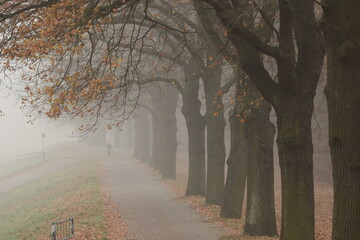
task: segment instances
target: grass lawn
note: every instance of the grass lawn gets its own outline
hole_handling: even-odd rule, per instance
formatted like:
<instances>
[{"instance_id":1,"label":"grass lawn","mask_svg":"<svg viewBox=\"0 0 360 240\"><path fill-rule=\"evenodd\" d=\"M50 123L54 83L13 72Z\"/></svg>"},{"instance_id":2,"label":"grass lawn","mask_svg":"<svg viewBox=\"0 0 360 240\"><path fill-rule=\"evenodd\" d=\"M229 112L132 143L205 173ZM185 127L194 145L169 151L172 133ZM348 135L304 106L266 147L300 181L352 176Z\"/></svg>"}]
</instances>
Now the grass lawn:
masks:
<instances>
[{"instance_id":1,"label":"grass lawn","mask_svg":"<svg viewBox=\"0 0 360 240\"><path fill-rule=\"evenodd\" d=\"M41 158L37 158L39 159L33 159L18 161L14 160L10 162L0 162L0 180L15 173L30 167L40 163L44 160Z\"/></svg>"},{"instance_id":2,"label":"grass lawn","mask_svg":"<svg viewBox=\"0 0 360 240\"><path fill-rule=\"evenodd\" d=\"M13 240L49 240L51 223L55 221L70 217L74 217L75 221L75 240L107 240L107 228L104 210L104 206L101 192L100 177L98 162L92 161L84 161L72 167L61 171L56 174L35 180L28 183L5 194L0 194L0 239Z\"/></svg>"}]
</instances>

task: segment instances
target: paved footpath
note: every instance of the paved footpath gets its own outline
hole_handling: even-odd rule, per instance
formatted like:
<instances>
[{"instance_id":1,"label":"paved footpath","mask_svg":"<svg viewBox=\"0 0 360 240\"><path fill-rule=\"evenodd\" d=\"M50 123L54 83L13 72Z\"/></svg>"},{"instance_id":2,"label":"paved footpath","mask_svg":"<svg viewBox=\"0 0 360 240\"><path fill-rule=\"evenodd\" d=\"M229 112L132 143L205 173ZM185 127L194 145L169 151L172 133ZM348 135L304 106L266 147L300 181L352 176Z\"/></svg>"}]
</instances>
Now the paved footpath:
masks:
<instances>
[{"instance_id":1,"label":"paved footpath","mask_svg":"<svg viewBox=\"0 0 360 240\"><path fill-rule=\"evenodd\" d=\"M119 206L119 210L122 218L135 236L132 240L217 240L224 234L215 228L210 222L206 222L199 215L195 214L193 209L186 204L176 199L176 196L165 187L161 182L160 177L152 176L148 173L133 160L113 158L105 161L106 169L105 180L110 190L111 197Z\"/></svg>"}]
</instances>

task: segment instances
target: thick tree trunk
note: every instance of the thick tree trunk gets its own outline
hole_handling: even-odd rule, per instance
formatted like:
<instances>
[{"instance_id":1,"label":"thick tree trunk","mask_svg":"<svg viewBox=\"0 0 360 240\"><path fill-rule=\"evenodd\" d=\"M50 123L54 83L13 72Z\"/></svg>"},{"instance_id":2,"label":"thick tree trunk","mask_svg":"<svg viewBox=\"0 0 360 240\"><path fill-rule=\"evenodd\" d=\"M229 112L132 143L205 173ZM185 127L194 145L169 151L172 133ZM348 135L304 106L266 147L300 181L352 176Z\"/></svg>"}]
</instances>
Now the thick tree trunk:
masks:
<instances>
[{"instance_id":1,"label":"thick tree trunk","mask_svg":"<svg viewBox=\"0 0 360 240\"><path fill-rule=\"evenodd\" d=\"M328 83L326 89L326 94L329 110L329 136L332 162L333 166L334 200L333 219L333 240L340 240L344 239L351 240L359 239L360 235L360 146L359 148L360 139L360 56L353 56L350 62L339 58L339 56L328 56Z\"/></svg>"},{"instance_id":2,"label":"thick tree trunk","mask_svg":"<svg viewBox=\"0 0 360 240\"><path fill-rule=\"evenodd\" d=\"M151 93L152 99L152 108L151 108L153 127L153 133L151 165L162 174L163 178L169 178L176 179L176 163L177 141L176 132L177 134L176 121L176 115L175 115L178 99L178 92L174 86L165 85L161 85L161 88L157 87L153 89Z\"/></svg>"},{"instance_id":3,"label":"thick tree trunk","mask_svg":"<svg viewBox=\"0 0 360 240\"><path fill-rule=\"evenodd\" d=\"M350 61L345 61L336 56L328 56L328 84L326 88L326 93L329 110L329 135L333 172L334 196L333 221L333 240L340 240L344 239L351 240L357 240L360 236L360 146L359 148L360 139L360 56L355 57Z\"/></svg>"},{"instance_id":4,"label":"thick tree trunk","mask_svg":"<svg viewBox=\"0 0 360 240\"><path fill-rule=\"evenodd\" d=\"M277 140L281 172L282 194L282 217L281 240L295 239L300 240L304 239L309 240L314 240L314 195L313 172L313 160L312 162L313 150L311 128L311 121L313 108L312 97L299 95L295 98L295 94L287 99L287 105L282 105L282 108L278 114L278 136Z\"/></svg>"},{"instance_id":5,"label":"thick tree trunk","mask_svg":"<svg viewBox=\"0 0 360 240\"><path fill-rule=\"evenodd\" d=\"M241 218L245 189L246 180L248 171L248 146L245 133L246 123L241 123L241 114L243 111L243 105L240 99L240 85L238 82L237 87L237 92L235 98L235 104L234 108L230 113L230 119L231 145L230 154L227 161L228 168L222 208L220 213L221 217L232 218Z\"/></svg>"},{"instance_id":6,"label":"thick tree trunk","mask_svg":"<svg viewBox=\"0 0 360 240\"><path fill-rule=\"evenodd\" d=\"M140 108L138 115L138 116L135 120L135 136L134 153L134 157L139 159L143 162L147 162L147 164L150 160L150 146L149 125L149 121L148 114L147 110Z\"/></svg>"},{"instance_id":7,"label":"thick tree trunk","mask_svg":"<svg viewBox=\"0 0 360 240\"><path fill-rule=\"evenodd\" d=\"M247 26L244 20L247 15L239 17L239 21L234 22L234 11L241 11L243 1L207 1L203 0L213 6L224 27L227 27L229 38L233 43L238 53L239 59L244 70L264 97L276 110L278 121L278 136L279 154L282 177L282 217L281 240L314 240L315 236L314 227L314 208L313 171L312 157L313 151L311 135L311 117L313 109L313 101L322 66L324 54L321 42L321 33L318 28L314 11L314 2L310 0L301 0L279 1L279 26L279 48L273 48L258 42L262 40L256 37L256 32L249 32L244 30ZM278 71L278 82L274 81L265 67L260 52L270 55L277 61Z\"/></svg>"},{"instance_id":8,"label":"thick tree trunk","mask_svg":"<svg viewBox=\"0 0 360 240\"><path fill-rule=\"evenodd\" d=\"M249 170L247 176L247 209L244 232L252 236L273 236L277 234L274 200L274 180L273 151L275 132L275 127L270 121L270 115L271 107L266 101L261 101L259 106L253 109L252 107L251 116L247 124L248 125L246 133L248 142L249 156Z\"/></svg>"},{"instance_id":9,"label":"thick tree trunk","mask_svg":"<svg viewBox=\"0 0 360 240\"><path fill-rule=\"evenodd\" d=\"M278 137L277 139L281 171L282 193L282 209L281 240L314 240L315 236L314 215L314 195L313 172L313 150L311 128L311 121L313 109L313 101L318 80L322 64L323 54L322 48L315 49L302 47L302 54L308 58L301 58L295 68L291 62L282 61L278 61L278 69L279 85L274 86L269 78L269 75L262 66L257 57L257 53L246 43L240 38L233 36L239 53L245 53L246 57L241 58L241 62L244 70L269 102L271 102L276 110L277 117ZM263 79L269 79L267 86L261 84ZM266 91L266 86L271 90Z\"/></svg>"},{"instance_id":10,"label":"thick tree trunk","mask_svg":"<svg viewBox=\"0 0 360 240\"><path fill-rule=\"evenodd\" d=\"M135 122L134 127L135 134L134 139L134 148L133 157L139 159L140 159L141 151L143 145L142 140L142 130L141 126L142 122L140 116L137 116L134 121Z\"/></svg>"},{"instance_id":11,"label":"thick tree trunk","mask_svg":"<svg viewBox=\"0 0 360 240\"><path fill-rule=\"evenodd\" d=\"M189 153L189 167L188 180L186 192L187 195L198 195L205 196L205 190L206 192L205 183L205 133L204 135L205 129L205 120L202 118L193 119L192 120L190 116L186 122L188 131Z\"/></svg>"},{"instance_id":12,"label":"thick tree trunk","mask_svg":"<svg viewBox=\"0 0 360 240\"><path fill-rule=\"evenodd\" d=\"M273 157L273 150L275 131L275 127L270 121L270 114L271 108L269 104L262 100L258 92L251 82L246 82L243 87L238 82L234 110L230 118L232 138L232 146L228 162L228 174L223 207L220 214L225 217L240 218L242 209L246 179L247 177L247 209L245 225L245 233L252 235L260 235L273 236L277 234L276 225L274 201L274 180Z\"/></svg>"},{"instance_id":13,"label":"thick tree trunk","mask_svg":"<svg viewBox=\"0 0 360 240\"><path fill-rule=\"evenodd\" d=\"M140 156L140 158L143 162L148 163L150 162L151 152L150 132L150 126L148 112L147 114L146 109L143 114L143 126L142 124L143 131L142 136L144 140L143 141L143 147Z\"/></svg>"},{"instance_id":14,"label":"thick tree trunk","mask_svg":"<svg viewBox=\"0 0 360 240\"><path fill-rule=\"evenodd\" d=\"M190 61L190 62L185 69L185 83L183 97L183 101L182 112L185 118L188 133L189 155L189 163L188 180L186 192L187 195L200 195L205 196L206 191L205 174L205 128L206 124L204 116L200 112L201 103L198 97L199 89L199 78L196 71L194 73L194 61Z\"/></svg>"},{"instance_id":15,"label":"thick tree trunk","mask_svg":"<svg viewBox=\"0 0 360 240\"><path fill-rule=\"evenodd\" d=\"M224 132L225 122L223 110L222 94L221 89L221 80L222 70L220 65L221 58L216 56L217 52L209 50L207 58L207 70L203 77L204 86L205 90L206 106L207 153L207 180L206 203L209 204L214 204L221 205L223 201L224 190L225 154Z\"/></svg>"},{"instance_id":16,"label":"thick tree trunk","mask_svg":"<svg viewBox=\"0 0 360 240\"><path fill-rule=\"evenodd\" d=\"M162 125L162 131L166 131L164 133L163 141L167 144L164 144L162 149L163 153L162 155L163 161L162 172L163 178L167 178L176 179L176 158L177 148L176 131L177 133L176 124L176 119L170 119L168 118L167 126Z\"/></svg>"},{"instance_id":17,"label":"thick tree trunk","mask_svg":"<svg viewBox=\"0 0 360 240\"><path fill-rule=\"evenodd\" d=\"M161 156L162 161L161 171L163 178L167 178L176 179L176 165L177 141L177 137L176 135L177 131L176 122L177 124L176 115L176 111L178 99L178 92L174 86L171 86L166 88L163 92L163 96L160 106L159 104L158 112L160 113L161 129L162 138L161 151L162 151Z\"/></svg>"},{"instance_id":18,"label":"thick tree trunk","mask_svg":"<svg viewBox=\"0 0 360 240\"><path fill-rule=\"evenodd\" d=\"M325 91L328 104L329 118L329 140L333 170L334 197L333 218L333 225L332 240L356 240L360 238L360 127L360 55L359 51L360 33L360 28L358 21L360 10L360 2L355 0L343 1L334 0L332 1L327 1L328 6L324 11L324 15L323 28L325 33L327 56L327 71L328 79Z\"/></svg>"},{"instance_id":19,"label":"thick tree trunk","mask_svg":"<svg viewBox=\"0 0 360 240\"><path fill-rule=\"evenodd\" d=\"M127 123L127 140L126 144L127 148L133 148L134 146L134 124L133 120L129 120Z\"/></svg>"},{"instance_id":20,"label":"thick tree trunk","mask_svg":"<svg viewBox=\"0 0 360 240\"><path fill-rule=\"evenodd\" d=\"M159 170L159 163L161 147L161 136L162 138L160 131L160 124L158 119L157 116L152 116L152 122L151 120L152 130L152 134L151 149L150 166L157 170Z\"/></svg>"}]
</instances>

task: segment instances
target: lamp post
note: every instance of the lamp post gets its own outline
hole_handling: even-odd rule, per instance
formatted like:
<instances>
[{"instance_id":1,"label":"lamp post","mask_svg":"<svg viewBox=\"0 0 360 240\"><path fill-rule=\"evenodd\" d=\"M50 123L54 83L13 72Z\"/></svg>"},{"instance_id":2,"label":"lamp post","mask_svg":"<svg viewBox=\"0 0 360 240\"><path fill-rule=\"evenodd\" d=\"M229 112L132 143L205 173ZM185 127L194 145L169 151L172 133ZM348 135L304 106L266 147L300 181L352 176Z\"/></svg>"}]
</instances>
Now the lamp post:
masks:
<instances>
[{"instance_id":1,"label":"lamp post","mask_svg":"<svg viewBox=\"0 0 360 240\"><path fill-rule=\"evenodd\" d=\"M44 145L46 135L43 133L42 132L41 136L43 140L43 160L45 160L45 148L44 150L45 143Z\"/></svg>"}]
</instances>

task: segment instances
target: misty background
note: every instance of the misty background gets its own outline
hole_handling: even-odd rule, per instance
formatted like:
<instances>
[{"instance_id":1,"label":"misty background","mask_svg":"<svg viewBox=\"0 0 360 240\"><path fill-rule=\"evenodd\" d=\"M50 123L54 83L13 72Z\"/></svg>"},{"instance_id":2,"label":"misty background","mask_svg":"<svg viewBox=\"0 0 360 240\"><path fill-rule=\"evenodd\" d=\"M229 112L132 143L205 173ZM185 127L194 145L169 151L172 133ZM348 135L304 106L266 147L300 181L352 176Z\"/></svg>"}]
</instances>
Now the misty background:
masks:
<instances>
[{"instance_id":1,"label":"misty background","mask_svg":"<svg viewBox=\"0 0 360 240\"><path fill-rule=\"evenodd\" d=\"M0 144L1 148L0 159L0 164L11 162L17 160L15 155L42 151L42 140L41 135L43 132L46 136L45 141L45 148L57 144L67 142L74 142L78 140L71 137L75 128L69 125L56 123L55 121L47 119L38 119L32 123L27 122L31 119L26 117L24 113L20 108L19 98L11 93L1 97L0 108L4 115L0 117Z\"/></svg>"}]
</instances>

